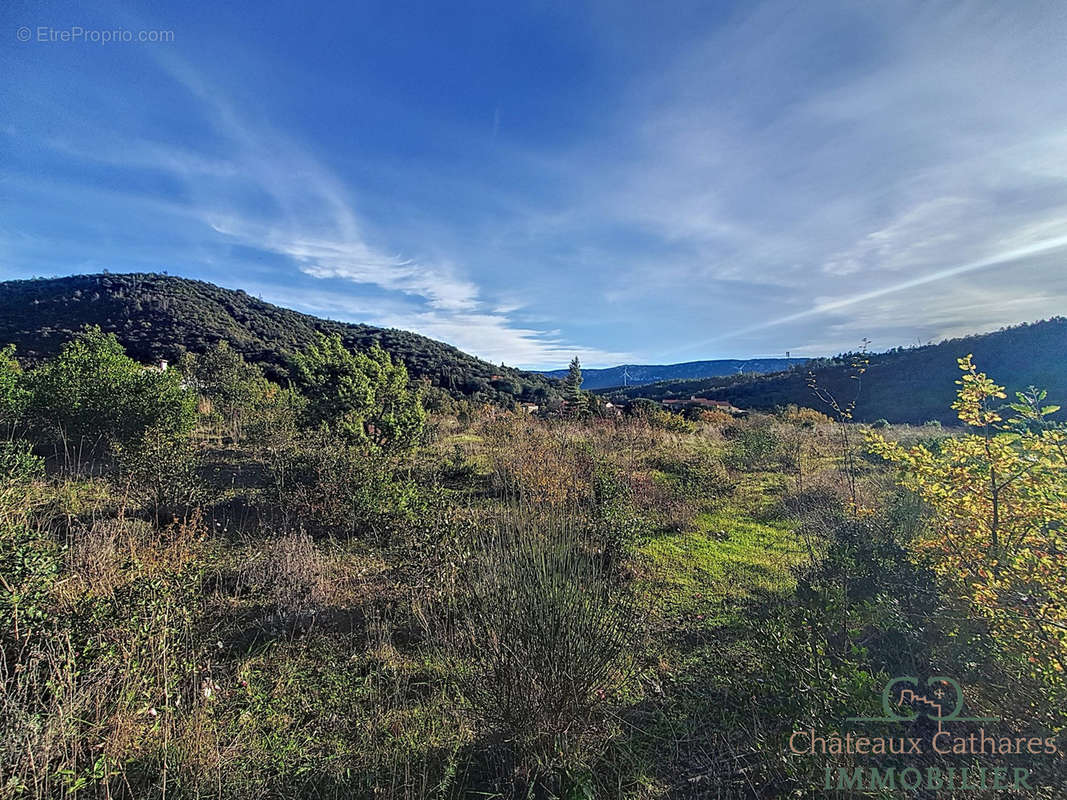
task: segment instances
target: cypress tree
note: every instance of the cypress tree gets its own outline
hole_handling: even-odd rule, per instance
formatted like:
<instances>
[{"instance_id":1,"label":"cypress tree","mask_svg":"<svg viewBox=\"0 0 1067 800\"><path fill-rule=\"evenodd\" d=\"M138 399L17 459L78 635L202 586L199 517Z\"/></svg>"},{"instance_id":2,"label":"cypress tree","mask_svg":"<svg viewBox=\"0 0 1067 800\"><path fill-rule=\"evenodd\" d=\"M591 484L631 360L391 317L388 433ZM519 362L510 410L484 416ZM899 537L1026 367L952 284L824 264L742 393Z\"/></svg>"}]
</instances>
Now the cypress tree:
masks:
<instances>
[{"instance_id":1,"label":"cypress tree","mask_svg":"<svg viewBox=\"0 0 1067 800\"><path fill-rule=\"evenodd\" d=\"M579 359L576 355L572 360L569 367L569 372L564 385L564 396L566 403L566 414L573 418L580 418L586 416L588 411L588 400L585 393L580 389L583 381Z\"/></svg>"}]
</instances>

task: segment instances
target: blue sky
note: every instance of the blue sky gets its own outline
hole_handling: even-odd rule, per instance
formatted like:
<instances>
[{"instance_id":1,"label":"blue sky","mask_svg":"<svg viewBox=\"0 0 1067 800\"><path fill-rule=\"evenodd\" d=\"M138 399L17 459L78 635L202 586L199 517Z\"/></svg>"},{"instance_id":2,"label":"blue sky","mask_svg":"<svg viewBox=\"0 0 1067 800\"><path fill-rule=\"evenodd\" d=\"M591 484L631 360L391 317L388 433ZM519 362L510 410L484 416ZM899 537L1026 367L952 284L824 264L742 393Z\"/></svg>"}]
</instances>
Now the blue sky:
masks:
<instances>
[{"instance_id":1,"label":"blue sky","mask_svg":"<svg viewBox=\"0 0 1067 800\"><path fill-rule=\"evenodd\" d=\"M317 315L415 330L489 359L527 367L560 367L577 354L587 366L765 355L815 355L852 349L866 336L876 350L1000 327L1067 312L1067 11L1060 2L878 3L321 3L298 10L292 3L75 3L6 0L0 17L0 278L147 270L202 278ZM45 41L77 26L84 31L128 31L135 41ZM141 31L172 31L170 42L136 42Z\"/></svg>"}]
</instances>

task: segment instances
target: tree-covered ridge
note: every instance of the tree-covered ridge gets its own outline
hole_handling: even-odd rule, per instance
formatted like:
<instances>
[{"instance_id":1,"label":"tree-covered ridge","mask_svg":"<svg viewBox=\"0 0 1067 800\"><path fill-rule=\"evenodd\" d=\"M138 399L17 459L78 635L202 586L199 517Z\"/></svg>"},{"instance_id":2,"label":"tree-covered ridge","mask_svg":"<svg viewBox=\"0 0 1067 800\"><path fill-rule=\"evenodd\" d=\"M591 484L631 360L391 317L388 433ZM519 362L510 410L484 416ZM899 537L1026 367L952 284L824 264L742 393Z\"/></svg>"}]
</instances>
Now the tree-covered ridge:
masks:
<instances>
[{"instance_id":1,"label":"tree-covered ridge","mask_svg":"<svg viewBox=\"0 0 1067 800\"><path fill-rule=\"evenodd\" d=\"M106 333L114 333L131 357L144 362L163 358L175 360L185 351L201 354L223 340L249 361L263 367L269 378L283 381L293 373L293 355L318 341L318 335L339 335L345 347L367 353L376 344L404 364L414 378L424 379L454 396L507 404L519 398L543 401L553 393L552 382L543 376L485 362L446 344L407 331L326 320L267 303L240 290L227 289L205 282L154 273L82 275L50 279L19 280L0 283L0 344L14 343L19 357L37 360L53 355L85 325L97 325Z\"/></svg>"},{"instance_id":2,"label":"tree-covered ridge","mask_svg":"<svg viewBox=\"0 0 1067 800\"><path fill-rule=\"evenodd\" d=\"M897 348L884 353L868 354L869 365L861 380L854 415L859 422L883 419L893 422L920 423L932 419L952 424L953 383L958 373L958 359L969 354L998 375L1012 393L1033 385L1047 388L1051 396L1067 396L1067 318L1057 317L1047 320L1015 326L991 333L964 337L913 348ZM829 359L817 359L783 372L766 375L747 374L726 378L665 382L611 392L612 397L630 399L641 397L658 399L696 395L729 402L743 409L770 409L791 404L810 406L816 402L811 390L809 373L813 373L817 384L837 396L850 398L856 390L851 368L855 354L845 354Z\"/></svg>"},{"instance_id":3,"label":"tree-covered ridge","mask_svg":"<svg viewBox=\"0 0 1067 800\"><path fill-rule=\"evenodd\" d=\"M671 364L647 365L627 364L606 368L583 369L586 390L595 390L679 380L693 380L731 376L741 373L769 373L781 371L807 362L807 358L754 358L750 359L729 359L705 360ZM568 368L541 372L552 378L565 379L569 373Z\"/></svg>"}]
</instances>

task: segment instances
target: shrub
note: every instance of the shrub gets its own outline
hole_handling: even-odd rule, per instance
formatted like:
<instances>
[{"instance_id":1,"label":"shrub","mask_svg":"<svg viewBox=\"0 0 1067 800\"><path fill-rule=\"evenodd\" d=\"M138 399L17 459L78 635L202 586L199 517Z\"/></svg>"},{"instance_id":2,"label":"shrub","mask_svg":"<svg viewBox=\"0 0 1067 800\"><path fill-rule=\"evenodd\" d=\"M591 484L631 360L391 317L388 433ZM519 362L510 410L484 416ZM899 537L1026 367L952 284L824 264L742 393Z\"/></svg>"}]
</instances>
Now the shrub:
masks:
<instances>
[{"instance_id":1,"label":"shrub","mask_svg":"<svg viewBox=\"0 0 1067 800\"><path fill-rule=\"evenodd\" d=\"M243 423L243 434L254 450L267 461L271 462L294 447L300 432L300 420L307 401L293 389L285 389L268 382L264 393L250 418Z\"/></svg>"},{"instance_id":2,"label":"shrub","mask_svg":"<svg viewBox=\"0 0 1067 800\"><path fill-rule=\"evenodd\" d=\"M173 587L158 578L128 587L112 602L97 604L91 614L81 616L74 625L66 613L58 617L53 611L50 627L43 634L24 639L20 648L7 650L15 659L0 659L0 760L4 765L4 797L145 797L155 795L179 726L198 718L195 707L204 702L197 671L211 668L191 651L193 616L173 599ZM187 761L179 756L174 773L181 774L188 769Z\"/></svg>"},{"instance_id":3,"label":"shrub","mask_svg":"<svg viewBox=\"0 0 1067 800\"><path fill-rule=\"evenodd\" d=\"M419 492L414 483L398 474L392 461L381 453L352 445L346 438L326 430L308 432L297 439L294 446L279 454L271 466L273 482L273 498L288 527L307 530L312 533L354 536L365 534L382 535L412 517L419 505Z\"/></svg>"},{"instance_id":4,"label":"shrub","mask_svg":"<svg viewBox=\"0 0 1067 800\"><path fill-rule=\"evenodd\" d=\"M51 592L61 565L61 550L52 539L41 535L23 521L4 522L0 521L0 574L3 578L0 587L0 649L6 649L10 645L21 645L49 628L55 620L51 603Z\"/></svg>"},{"instance_id":5,"label":"shrub","mask_svg":"<svg viewBox=\"0 0 1067 800\"><path fill-rule=\"evenodd\" d=\"M696 421L714 426L720 429L735 423L736 419L732 414L718 409L699 409L694 409Z\"/></svg>"},{"instance_id":6,"label":"shrub","mask_svg":"<svg viewBox=\"0 0 1067 800\"><path fill-rule=\"evenodd\" d=\"M504 498L542 506L567 507L573 509L588 508L591 496L592 460L589 450L581 447L574 437L575 427L567 424L550 425L531 421L522 414L506 413L491 419L485 424L485 434L490 446L490 460L494 487Z\"/></svg>"},{"instance_id":7,"label":"shrub","mask_svg":"<svg viewBox=\"0 0 1067 800\"><path fill-rule=\"evenodd\" d=\"M468 709L482 726L501 737L531 781L563 765L560 760L578 756L583 739L609 695L626 681L631 658L641 639L641 616L625 587L606 565L605 559L582 548L578 530L564 519L539 520L519 515L500 524L493 532L477 537L465 582L447 610L450 621L445 638L446 654L463 659L455 674Z\"/></svg>"},{"instance_id":8,"label":"shrub","mask_svg":"<svg viewBox=\"0 0 1067 800\"><path fill-rule=\"evenodd\" d=\"M959 597L966 598L995 631L1003 645L1054 685L1067 686L1067 594L1062 577L1067 571L1067 512L1063 503L1067 493L1067 429L1047 418L1060 408L1044 404L1044 392L1017 393L1018 402L1005 406L1015 416L1005 421L999 401L1007 399L1004 389L975 368L969 355L958 360L962 374L954 408L968 432L957 437L945 437L937 453L921 445L906 448L868 431L869 449L900 467L901 484L919 495L932 508L936 522L931 534L916 541L916 552L930 560L939 576Z\"/></svg>"},{"instance_id":9,"label":"shrub","mask_svg":"<svg viewBox=\"0 0 1067 800\"><path fill-rule=\"evenodd\" d=\"M780 415L783 421L797 426L810 428L815 426L829 424L832 420L827 415L813 409L790 404L783 409Z\"/></svg>"},{"instance_id":10,"label":"shrub","mask_svg":"<svg viewBox=\"0 0 1067 800\"><path fill-rule=\"evenodd\" d=\"M627 506L631 498L631 489L618 467L605 459L598 459L594 465L592 476L592 490L595 516L599 518L608 518L619 509Z\"/></svg>"},{"instance_id":11,"label":"shrub","mask_svg":"<svg viewBox=\"0 0 1067 800\"><path fill-rule=\"evenodd\" d=\"M39 534L30 524L30 498L33 482L44 474L44 461L32 454L29 443L21 441L0 441L0 645L23 642L48 622L50 592L59 568L60 551L54 540Z\"/></svg>"},{"instance_id":12,"label":"shrub","mask_svg":"<svg viewBox=\"0 0 1067 800\"><path fill-rule=\"evenodd\" d=\"M731 490L733 485L728 476L721 460L708 453L689 454L681 458L664 455L653 456L649 465L669 475L674 489L680 498L693 501L708 500L721 496Z\"/></svg>"},{"instance_id":13,"label":"shrub","mask_svg":"<svg viewBox=\"0 0 1067 800\"><path fill-rule=\"evenodd\" d=\"M0 482L12 486L24 485L44 474L44 460L32 453L32 447L29 442L21 440L0 441Z\"/></svg>"},{"instance_id":14,"label":"shrub","mask_svg":"<svg viewBox=\"0 0 1067 800\"><path fill-rule=\"evenodd\" d=\"M477 466L469 460L463 447L458 443L454 443L452 450L445 459L439 470L442 478L448 481L461 485L470 484L478 477Z\"/></svg>"},{"instance_id":15,"label":"shrub","mask_svg":"<svg viewBox=\"0 0 1067 800\"><path fill-rule=\"evenodd\" d=\"M0 428L9 430L24 417L29 397L24 374L14 355L15 351L14 345L9 345L0 349Z\"/></svg>"},{"instance_id":16,"label":"shrub","mask_svg":"<svg viewBox=\"0 0 1067 800\"><path fill-rule=\"evenodd\" d=\"M651 409L645 413L645 418L651 427L673 433L692 433L694 429L693 425L685 419L682 415L663 409Z\"/></svg>"},{"instance_id":17,"label":"shrub","mask_svg":"<svg viewBox=\"0 0 1067 800\"><path fill-rule=\"evenodd\" d=\"M138 493L144 496L155 515L158 522L167 517L185 517L204 498L205 486L200 477L201 453L187 435L173 432L159 426L153 426L145 431L137 440L119 448L117 453L121 469L120 476Z\"/></svg>"},{"instance_id":18,"label":"shrub","mask_svg":"<svg viewBox=\"0 0 1067 800\"><path fill-rule=\"evenodd\" d=\"M329 581L328 563L312 539L303 532L284 536L266 544L256 557L246 563L241 572L241 583L261 594L283 624L291 624L303 616L312 615L321 609L327 601Z\"/></svg>"},{"instance_id":19,"label":"shrub","mask_svg":"<svg viewBox=\"0 0 1067 800\"><path fill-rule=\"evenodd\" d=\"M594 465L592 475L593 510L592 516L593 533L610 565L628 556L642 528L642 520L635 505L633 486L624 473L614 464L601 457Z\"/></svg>"},{"instance_id":20,"label":"shrub","mask_svg":"<svg viewBox=\"0 0 1067 800\"><path fill-rule=\"evenodd\" d=\"M727 465L734 469L749 471L769 469L781 462L784 454L784 443L769 421L761 420L726 429L724 433L728 441L728 445L724 459Z\"/></svg>"}]
</instances>

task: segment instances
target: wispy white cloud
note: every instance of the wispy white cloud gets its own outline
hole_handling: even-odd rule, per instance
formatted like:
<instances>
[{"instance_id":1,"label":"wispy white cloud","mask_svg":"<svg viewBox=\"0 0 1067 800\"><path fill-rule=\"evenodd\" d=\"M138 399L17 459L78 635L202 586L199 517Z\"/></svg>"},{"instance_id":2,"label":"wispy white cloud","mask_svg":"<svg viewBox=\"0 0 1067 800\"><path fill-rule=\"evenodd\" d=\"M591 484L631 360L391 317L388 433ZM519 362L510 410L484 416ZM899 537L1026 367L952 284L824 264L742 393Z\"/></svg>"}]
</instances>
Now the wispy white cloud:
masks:
<instances>
[{"instance_id":1,"label":"wispy white cloud","mask_svg":"<svg viewBox=\"0 0 1067 800\"><path fill-rule=\"evenodd\" d=\"M520 326L503 313L484 311L466 311L440 308L421 310L412 308L409 302L401 298L385 300L354 297L313 287L298 288L268 284L252 284L250 290L270 302L338 320L364 322L381 326L409 330L443 341L494 363L520 364L534 369L554 369L576 356L589 366L613 364L627 359L630 354L620 351L608 351L571 344L559 331Z\"/></svg>"},{"instance_id":2,"label":"wispy white cloud","mask_svg":"<svg viewBox=\"0 0 1067 800\"><path fill-rule=\"evenodd\" d=\"M901 335L909 309L883 299L911 297L920 286L925 330L955 331L960 294L968 295L973 331L1023 321L1022 312L1046 317L1067 307L1067 285L1053 274L1063 261L1036 257L1060 250L1067 211L1067 96L1053 90L1067 66L1061 40L1067 33L1067 19L1044 3L1025 8L981 3L964 6L823 4L819 7L770 2L745 8L635 84L619 115L628 123L610 151L627 150L633 157L599 164L587 196L620 224L634 226L659 245L633 260L614 297L636 306L661 279L677 287L675 296L691 310L703 286L712 336L691 335L667 354L694 353L727 341L766 352L788 341L827 342L826 331L843 313L861 319L874 339ZM968 293L961 277L995 266L1002 281L1027 287L1017 302L1003 304L997 293ZM722 279L768 291L722 295Z\"/></svg>"},{"instance_id":3,"label":"wispy white cloud","mask_svg":"<svg viewBox=\"0 0 1067 800\"><path fill-rule=\"evenodd\" d=\"M51 144L69 155L128 168L168 171L185 181L192 201L189 209L219 235L248 249L287 258L303 276L353 284L351 291L333 285L329 293L287 288L273 293L278 302L318 312L333 311L351 320L406 329L444 340L483 358L534 367L555 367L576 355L596 363L607 363L626 354L578 345L556 330L542 330L515 323L509 315L523 306L521 302L498 303L483 299L480 287L453 263L404 255L371 240L387 238L368 234L355 209L352 190L305 147L284 132L261 121L253 125L203 74L168 54L160 54L160 63L199 103L226 147L225 156L212 158L157 142L134 141L87 151L61 140ZM407 301L360 298L361 289L398 293ZM405 249L418 249L419 242L404 242Z\"/></svg>"}]
</instances>

